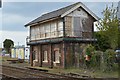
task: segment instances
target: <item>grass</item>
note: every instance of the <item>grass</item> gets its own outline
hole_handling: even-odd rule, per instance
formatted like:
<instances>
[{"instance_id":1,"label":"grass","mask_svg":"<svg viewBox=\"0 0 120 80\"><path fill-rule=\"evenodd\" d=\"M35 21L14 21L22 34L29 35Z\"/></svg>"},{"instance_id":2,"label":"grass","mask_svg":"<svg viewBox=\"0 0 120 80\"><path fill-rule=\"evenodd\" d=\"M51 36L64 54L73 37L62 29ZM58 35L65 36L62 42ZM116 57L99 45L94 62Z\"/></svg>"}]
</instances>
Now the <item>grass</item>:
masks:
<instances>
[{"instance_id":1,"label":"grass","mask_svg":"<svg viewBox=\"0 0 120 80\"><path fill-rule=\"evenodd\" d=\"M80 74L91 76L93 78L118 78L118 71L114 71L104 72L100 70L93 70L95 69L90 70L81 68L67 68L69 69L55 68L51 69L47 67L33 67L31 68L43 69L48 70L49 73L58 74L64 74L71 73L78 74L82 75ZM6 60L10 59L14 59L13 58L7 57L1 57L0 55L0 62L1 60L3 64L13 66L17 66L21 67L25 66L29 66L31 65L27 63L23 63L9 64L10 63Z\"/></svg>"},{"instance_id":2,"label":"grass","mask_svg":"<svg viewBox=\"0 0 120 80\"><path fill-rule=\"evenodd\" d=\"M5 62L3 61L12 60L17 60L17 58L11 58L8 56L0 56L0 61Z\"/></svg>"},{"instance_id":3,"label":"grass","mask_svg":"<svg viewBox=\"0 0 120 80\"><path fill-rule=\"evenodd\" d=\"M11 58L8 56L0 56L0 61L6 61Z\"/></svg>"},{"instance_id":4,"label":"grass","mask_svg":"<svg viewBox=\"0 0 120 80\"><path fill-rule=\"evenodd\" d=\"M31 68L44 69L48 70L49 73L58 74L65 74L72 73L82 75L92 76L90 77L95 78L118 78L118 71L113 71L109 72L111 71L107 72L104 72L100 70L95 70L97 71L85 69L81 68L77 69L79 68L70 68L66 69L56 68L51 69L46 67L33 67Z\"/></svg>"},{"instance_id":5,"label":"grass","mask_svg":"<svg viewBox=\"0 0 120 80\"><path fill-rule=\"evenodd\" d=\"M115 71L105 72L99 70L99 71L94 72L96 73L92 73L93 77L97 77L96 76L100 78L118 78L119 76L118 75L118 71Z\"/></svg>"},{"instance_id":6,"label":"grass","mask_svg":"<svg viewBox=\"0 0 120 80\"><path fill-rule=\"evenodd\" d=\"M3 65L7 65L17 67L22 67L29 66L31 65L27 62L19 63L20 62L14 63L12 63L9 61L6 60L17 60L17 58L11 58L8 56L0 56L0 61L1 61Z\"/></svg>"}]
</instances>

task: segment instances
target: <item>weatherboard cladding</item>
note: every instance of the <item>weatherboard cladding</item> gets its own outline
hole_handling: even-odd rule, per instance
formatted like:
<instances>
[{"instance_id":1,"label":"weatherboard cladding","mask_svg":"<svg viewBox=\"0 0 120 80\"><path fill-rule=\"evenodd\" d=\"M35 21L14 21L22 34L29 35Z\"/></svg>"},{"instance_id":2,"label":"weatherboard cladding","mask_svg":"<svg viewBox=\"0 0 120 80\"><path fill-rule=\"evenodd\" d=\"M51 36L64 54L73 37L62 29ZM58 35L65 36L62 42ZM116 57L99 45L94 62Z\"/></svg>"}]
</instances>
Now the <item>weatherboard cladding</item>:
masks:
<instances>
[{"instance_id":1,"label":"weatherboard cladding","mask_svg":"<svg viewBox=\"0 0 120 80\"><path fill-rule=\"evenodd\" d=\"M54 18L58 17L62 17L60 16L62 15L71 9L75 7L79 4L81 4L82 7L86 8L87 12L97 20L98 19L99 19L93 12L88 9L85 5L80 2L78 2L74 4L68 6L54 11L44 14L36 19L32 21L25 25L26 26L30 26L30 25L38 23L42 21Z\"/></svg>"}]
</instances>

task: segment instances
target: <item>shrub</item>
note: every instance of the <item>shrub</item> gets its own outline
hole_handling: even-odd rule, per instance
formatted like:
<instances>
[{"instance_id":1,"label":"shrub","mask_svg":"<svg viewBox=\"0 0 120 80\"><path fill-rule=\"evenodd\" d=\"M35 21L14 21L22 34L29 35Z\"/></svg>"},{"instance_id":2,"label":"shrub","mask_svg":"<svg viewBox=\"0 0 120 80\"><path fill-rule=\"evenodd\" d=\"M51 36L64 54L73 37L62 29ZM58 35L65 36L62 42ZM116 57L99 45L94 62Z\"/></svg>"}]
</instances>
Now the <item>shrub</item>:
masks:
<instances>
[{"instance_id":1,"label":"shrub","mask_svg":"<svg viewBox=\"0 0 120 80\"><path fill-rule=\"evenodd\" d=\"M100 69L101 63L101 56L103 52L101 51L94 51L93 53L92 51L91 62L91 66L92 68L96 68Z\"/></svg>"},{"instance_id":2,"label":"shrub","mask_svg":"<svg viewBox=\"0 0 120 80\"><path fill-rule=\"evenodd\" d=\"M115 69L115 51L111 49L109 49L105 51L103 55L104 61L104 70L107 71L111 71Z\"/></svg>"}]
</instances>

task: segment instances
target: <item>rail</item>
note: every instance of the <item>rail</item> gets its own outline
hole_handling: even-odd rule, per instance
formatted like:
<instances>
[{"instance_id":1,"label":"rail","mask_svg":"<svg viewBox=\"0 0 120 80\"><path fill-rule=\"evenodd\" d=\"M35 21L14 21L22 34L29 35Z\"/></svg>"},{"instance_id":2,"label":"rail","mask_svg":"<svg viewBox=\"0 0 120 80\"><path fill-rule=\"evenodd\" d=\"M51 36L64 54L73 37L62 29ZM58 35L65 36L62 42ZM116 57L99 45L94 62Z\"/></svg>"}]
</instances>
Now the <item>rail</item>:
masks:
<instances>
[{"instance_id":1,"label":"rail","mask_svg":"<svg viewBox=\"0 0 120 80\"><path fill-rule=\"evenodd\" d=\"M21 78L27 78L25 80L28 78L30 79L35 78L37 78L37 80L42 78L42 80L46 80L47 78L47 80L49 79L52 80L50 79L55 80L53 79L57 80L55 79L60 80L67 80L65 79L72 80L78 80L83 77L78 78L65 75L57 74L50 73L46 72L43 72L35 70L28 69L15 67L2 65L2 69L3 75L5 75L12 76L12 77L20 79Z\"/></svg>"}]
</instances>

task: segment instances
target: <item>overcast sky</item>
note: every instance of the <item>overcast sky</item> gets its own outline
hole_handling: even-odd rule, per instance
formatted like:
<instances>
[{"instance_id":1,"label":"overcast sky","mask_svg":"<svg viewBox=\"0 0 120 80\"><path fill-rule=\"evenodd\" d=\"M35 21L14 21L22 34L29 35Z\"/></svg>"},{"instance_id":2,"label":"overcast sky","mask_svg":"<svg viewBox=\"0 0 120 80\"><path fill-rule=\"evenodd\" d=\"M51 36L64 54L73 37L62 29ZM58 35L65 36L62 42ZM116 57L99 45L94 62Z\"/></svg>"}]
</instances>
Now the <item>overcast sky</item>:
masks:
<instances>
[{"instance_id":1,"label":"overcast sky","mask_svg":"<svg viewBox=\"0 0 120 80\"><path fill-rule=\"evenodd\" d=\"M26 44L25 40L28 34L28 29L24 27L25 24L36 18L45 13L50 12L54 10L56 10L63 7L67 6L71 4L73 4L73 2L4 2L2 7L2 11L0 8L0 22L2 22L2 30L0 27L0 34L1 36L1 30L2 32L2 38L0 37L0 43L2 43L6 38L11 39L16 43L14 44L18 44L18 41L20 45L24 45ZM113 3L109 2L83 2L87 7L99 17L102 18L102 16L101 12L102 12L104 8L105 10L106 5L110 5ZM115 2L113 2L116 7L117 5L117 3ZM1 19L2 17L2 21ZM0 25L1 27L1 23Z\"/></svg>"}]
</instances>

